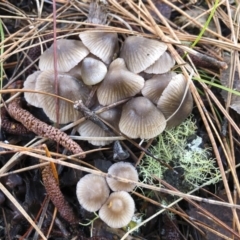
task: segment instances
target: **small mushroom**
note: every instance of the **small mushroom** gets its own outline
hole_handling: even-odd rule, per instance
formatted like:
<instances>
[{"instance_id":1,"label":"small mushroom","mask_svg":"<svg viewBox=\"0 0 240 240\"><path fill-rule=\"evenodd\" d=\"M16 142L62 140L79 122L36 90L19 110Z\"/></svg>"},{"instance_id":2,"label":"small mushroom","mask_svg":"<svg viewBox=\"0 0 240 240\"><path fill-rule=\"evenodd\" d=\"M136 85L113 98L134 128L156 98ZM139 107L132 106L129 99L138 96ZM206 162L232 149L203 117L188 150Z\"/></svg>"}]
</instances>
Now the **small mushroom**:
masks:
<instances>
[{"instance_id":1,"label":"small mushroom","mask_svg":"<svg viewBox=\"0 0 240 240\"><path fill-rule=\"evenodd\" d=\"M110 192L109 188L106 181L104 177L92 174L87 174L78 181L76 188L76 194L79 202L83 208L90 212L94 212L100 209L103 204L105 203L109 196Z\"/></svg>"},{"instance_id":2,"label":"small mushroom","mask_svg":"<svg viewBox=\"0 0 240 240\"><path fill-rule=\"evenodd\" d=\"M108 137L113 135L112 132L109 132L105 130L100 126L93 122L89 120L87 120L80 124L77 130L81 136L92 137ZM108 110L99 114L99 116L116 128L118 128L118 124L120 115L120 112L118 108L112 108ZM104 146L109 144L113 142L112 141L100 140L102 141L94 140L88 140L89 143L96 146Z\"/></svg>"},{"instance_id":3,"label":"small mushroom","mask_svg":"<svg viewBox=\"0 0 240 240\"><path fill-rule=\"evenodd\" d=\"M37 78L41 72L42 71L37 71L32 74L28 76L24 83L23 88L23 89L34 90L35 90L36 82ZM31 105L36 107L41 108L41 107L38 100L37 95L36 93L26 92L24 92L24 96L26 101Z\"/></svg>"},{"instance_id":4,"label":"small mushroom","mask_svg":"<svg viewBox=\"0 0 240 240\"><path fill-rule=\"evenodd\" d=\"M144 85L144 79L138 75L131 72L127 69L124 60L121 58L119 58L115 60L110 64L108 72L99 87L97 91L97 96L100 104L105 105L103 106L116 102L125 98L134 96L138 93L140 92Z\"/></svg>"},{"instance_id":5,"label":"small mushroom","mask_svg":"<svg viewBox=\"0 0 240 240\"><path fill-rule=\"evenodd\" d=\"M120 131L130 138L145 138L147 139L155 137L161 133L165 129L166 125L166 121L164 116L150 100L144 97L136 97L126 103L123 107L121 116L119 126Z\"/></svg>"},{"instance_id":6,"label":"small mushroom","mask_svg":"<svg viewBox=\"0 0 240 240\"><path fill-rule=\"evenodd\" d=\"M147 69L143 71L150 74L162 74L167 72L171 70L171 69L175 64L175 60L168 52L164 52L156 62L147 68Z\"/></svg>"},{"instance_id":7,"label":"small mushroom","mask_svg":"<svg viewBox=\"0 0 240 240\"><path fill-rule=\"evenodd\" d=\"M108 174L110 174L118 177L123 178L137 182L138 182L138 173L135 167L131 164L127 162L118 162L114 164L108 169ZM131 183L127 183L116 180L113 178L107 177L107 182L112 191L124 191L129 192L133 190L136 185L137 184Z\"/></svg>"},{"instance_id":8,"label":"small mushroom","mask_svg":"<svg viewBox=\"0 0 240 240\"><path fill-rule=\"evenodd\" d=\"M107 73L107 68L105 64L99 60L93 58L87 57L82 61L81 69L81 73L83 82L87 85L94 85L102 81Z\"/></svg>"},{"instance_id":9,"label":"small mushroom","mask_svg":"<svg viewBox=\"0 0 240 240\"><path fill-rule=\"evenodd\" d=\"M79 36L85 46L89 49L91 53L98 57L104 62L107 64L111 63L111 62L114 58L114 56L118 50L118 37L117 33L105 32L99 31L101 32L91 31L80 32Z\"/></svg>"},{"instance_id":10,"label":"small mushroom","mask_svg":"<svg viewBox=\"0 0 240 240\"><path fill-rule=\"evenodd\" d=\"M153 102L156 105L162 93L169 83L174 75L177 75L173 72L169 72L164 74L159 75L155 75L150 79L146 81L145 82L143 89L141 91L143 96L147 98Z\"/></svg>"},{"instance_id":11,"label":"small mushroom","mask_svg":"<svg viewBox=\"0 0 240 240\"><path fill-rule=\"evenodd\" d=\"M57 49L57 67L58 71L65 72L67 72L74 67L83 59L89 54L89 50L85 47L81 41L65 39L58 39L57 42L56 51ZM40 57L39 62L39 67L41 71L50 70L54 70L54 49L53 45L45 51Z\"/></svg>"},{"instance_id":12,"label":"small mushroom","mask_svg":"<svg viewBox=\"0 0 240 240\"><path fill-rule=\"evenodd\" d=\"M99 216L109 227L114 228L120 228L126 226L131 220L134 214L135 204L133 199L128 192L120 191L119 192L115 192L110 195L108 199L100 209L99 212Z\"/></svg>"},{"instance_id":13,"label":"small mushroom","mask_svg":"<svg viewBox=\"0 0 240 240\"><path fill-rule=\"evenodd\" d=\"M74 67L69 71L66 73L68 74L79 80L82 80L81 71L81 69L82 61L80 62Z\"/></svg>"},{"instance_id":14,"label":"small mushroom","mask_svg":"<svg viewBox=\"0 0 240 240\"><path fill-rule=\"evenodd\" d=\"M65 73L59 72L57 76L58 80L58 92L59 96L66 98L70 100L75 101L81 99L85 101L89 93L89 89L80 81L73 77ZM54 94L55 92L55 79L53 70L49 70L43 72L38 76L35 89L44 92ZM80 113L73 108L72 103L59 99L59 111L60 109L59 120L58 118L60 124L64 124L73 121L77 120L81 115ZM48 95L42 94L37 94L39 104L43 109L46 114L53 122L57 122L56 113L56 98Z\"/></svg>"},{"instance_id":15,"label":"small mushroom","mask_svg":"<svg viewBox=\"0 0 240 240\"><path fill-rule=\"evenodd\" d=\"M174 76L168 85L163 92L157 104L158 109L162 112L167 120L167 128L171 128L177 126L183 122L191 112L193 107L193 101L192 96L190 90L186 90L187 84L187 82L185 78L182 74L176 74L178 75ZM183 99L185 92L186 91L187 91L184 99Z\"/></svg>"},{"instance_id":16,"label":"small mushroom","mask_svg":"<svg viewBox=\"0 0 240 240\"><path fill-rule=\"evenodd\" d=\"M164 43L159 41L146 38L143 37L131 36L124 41L123 46L120 53L120 57L124 59L129 70L135 73L139 73L143 71L156 62L160 57L167 49L167 45Z\"/></svg>"}]
</instances>

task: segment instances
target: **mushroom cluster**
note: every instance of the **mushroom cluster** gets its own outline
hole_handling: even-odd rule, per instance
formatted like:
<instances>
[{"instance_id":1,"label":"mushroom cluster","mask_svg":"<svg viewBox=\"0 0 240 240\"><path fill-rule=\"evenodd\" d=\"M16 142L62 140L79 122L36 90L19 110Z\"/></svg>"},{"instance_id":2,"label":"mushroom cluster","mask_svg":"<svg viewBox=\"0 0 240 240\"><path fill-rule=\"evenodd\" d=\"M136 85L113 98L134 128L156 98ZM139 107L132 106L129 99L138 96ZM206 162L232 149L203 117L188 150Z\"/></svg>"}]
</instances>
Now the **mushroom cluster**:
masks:
<instances>
[{"instance_id":1,"label":"mushroom cluster","mask_svg":"<svg viewBox=\"0 0 240 240\"><path fill-rule=\"evenodd\" d=\"M126 226L131 220L134 214L135 206L134 200L128 192L132 191L137 184L130 182L121 182L109 176L111 175L122 178L132 181L137 182L138 180L138 174L134 166L129 163L125 162L119 162L114 164L109 168L108 173L108 177L106 178L92 174L88 174L81 178L77 184L76 190L76 194L79 202L83 208L90 212L94 212L99 210L99 217L109 226L113 228L120 228ZM110 193L110 189L115 192Z\"/></svg>"},{"instance_id":2,"label":"mushroom cluster","mask_svg":"<svg viewBox=\"0 0 240 240\"><path fill-rule=\"evenodd\" d=\"M79 33L80 40L75 40L63 39L57 40L57 49L58 91L59 95L74 101L82 99L84 103L93 85L97 87L96 93L97 101L91 105L94 109L111 104L127 98L132 98L119 109L112 108L107 112L102 114L101 117L112 125L118 130L130 138L152 138L163 132L166 127L171 128L178 125L190 114L193 104L191 93L188 87L187 81L182 74L177 74L170 71L176 62L168 51L167 53L167 45L162 42L144 37L132 36L126 37L120 49L117 33L90 30ZM24 84L24 89L32 89L49 93L55 93L54 80L54 61L53 54L54 48L52 46L40 56L39 65L40 70L29 76ZM47 115L52 121L56 122L55 105L56 102L54 96L26 92L25 97L28 102L37 107L41 107ZM78 130L79 134L85 136L98 137L109 136L109 134L94 123L89 121L85 121L79 126ZM61 109L59 123L64 124L75 120L82 115L73 109L72 105L60 99L59 104ZM89 140L90 144L101 146L111 143L110 141L93 141Z\"/></svg>"}]
</instances>

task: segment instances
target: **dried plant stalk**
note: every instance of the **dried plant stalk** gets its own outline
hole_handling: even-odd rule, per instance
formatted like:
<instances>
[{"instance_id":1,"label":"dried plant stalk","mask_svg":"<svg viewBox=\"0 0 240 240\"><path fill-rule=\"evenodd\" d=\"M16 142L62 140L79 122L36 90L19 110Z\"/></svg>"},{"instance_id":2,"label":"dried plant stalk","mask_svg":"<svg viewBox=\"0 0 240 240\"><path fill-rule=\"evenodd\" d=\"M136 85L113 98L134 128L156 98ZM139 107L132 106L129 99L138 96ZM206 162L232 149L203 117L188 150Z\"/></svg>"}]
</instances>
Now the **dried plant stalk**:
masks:
<instances>
[{"instance_id":1,"label":"dried plant stalk","mask_svg":"<svg viewBox=\"0 0 240 240\"><path fill-rule=\"evenodd\" d=\"M3 106L1 109L1 128L8 133L12 134L21 135L27 135L32 132L30 131L25 127L21 124L16 122L10 121L12 120L7 117L7 112L5 108Z\"/></svg>"},{"instance_id":2,"label":"dried plant stalk","mask_svg":"<svg viewBox=\"0 0 240 240\"><path fill-rule=\"evenodd\" d=\"M53 203L62 217L67 221L72 224L76 224L78 222L76 216L75 216L72 208L69 204L65 199L59 187L57 180L54 176L50 165L47 165L42 171L42 178L46 191L50 198Z\"/></svg>"},{"instance_id":3,"label":"dried plant stalk","mask_svg":"<svg viewBox=\"0 0 240 240\"><path fill-rule=\"evenodd\" d=\"M70 151L75 154L83 153L81 156L83 159L85 156L80 146L70 138L69 137L66 133L60 131L60 130L53 127L43 122L36 118L31 114L27 111L21 108L21 98L17 98L8 104L8 110L10 115L16 120L20 122L28 129L38 135L46 138L51 139L57 142L64 147Z\"/></svg>"}]
</instances>

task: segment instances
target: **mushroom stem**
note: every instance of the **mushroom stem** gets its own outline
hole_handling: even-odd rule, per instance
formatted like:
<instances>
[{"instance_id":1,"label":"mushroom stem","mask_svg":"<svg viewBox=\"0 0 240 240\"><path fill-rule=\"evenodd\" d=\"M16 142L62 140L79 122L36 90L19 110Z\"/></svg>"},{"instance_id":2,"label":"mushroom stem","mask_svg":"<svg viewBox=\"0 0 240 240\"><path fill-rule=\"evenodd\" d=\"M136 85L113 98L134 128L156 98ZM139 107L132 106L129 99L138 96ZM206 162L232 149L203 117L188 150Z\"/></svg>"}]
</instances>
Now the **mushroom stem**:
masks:
<instances>
[{"instance_id":1,"label":"mushroom stem","mask_svg":"<svg viewBox=\"0 0 240 240\"><path fill-rule=\"evenodd\" d=\"M120 160L124 160L128 158L129 156L129 155L128 151L126 151L122 148L121 144L118 140L114 142L113 151L114 152L113 159Z\"/></svg>"}]
</instances>

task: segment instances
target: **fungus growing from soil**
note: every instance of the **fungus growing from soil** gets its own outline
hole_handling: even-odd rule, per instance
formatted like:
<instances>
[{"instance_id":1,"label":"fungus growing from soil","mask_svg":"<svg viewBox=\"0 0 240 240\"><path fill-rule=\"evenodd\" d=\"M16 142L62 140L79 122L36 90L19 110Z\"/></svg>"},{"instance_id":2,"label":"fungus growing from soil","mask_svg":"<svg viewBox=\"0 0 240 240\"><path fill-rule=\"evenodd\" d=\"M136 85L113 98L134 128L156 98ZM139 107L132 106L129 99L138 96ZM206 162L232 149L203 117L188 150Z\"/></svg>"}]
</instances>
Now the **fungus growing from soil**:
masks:
<instances>
[{"instance_id":1,"label":"fungus growing from soil","mask_svg":"<svg viewBox=\"0 0 240 240\"><path fill-rule=\"evenodd\" d=\"M175 64L175 60L168 52L164 52L156 62L147 68L147 69L143 71L150 74L162 74L168 72Z\"/></svg>"},{"instance_id":2,"label":"fungus growing from soil","mask_svg":"<svg viewBox=\"0 0 240 240\"><path fill-rule=\"evenodd\" d=\"M85 47L81 41L75 40L64 39L61 39L57 40L57 47L56 45L58 59L57 57L57 68L58 70L63 72L67 72L74 67L81 61L89 54L89 50ZM40 57L39 62L39 67L41 71L50 70L54 70L54 49L53 45L45 51Z\"/></svg>"},{"instance_id":3,"label":"fungus growing from soil","mask_svg":"<svg viewBox=\"0 0 240 240\"><path fill-rule=\"evenodd\" d=\"M126 103L123 107L121 116L119 126L120 131L130 138L140 138L147 139L155 137L165 130L166 125L166 121L164 116L150 100L144 97L136 97Z\"/></svg>"},{"instance_id":4,"label":"fungus growing from soil","mask_svg":"<svg viewBox=\"0 0 240 240\"><path fill-rule=\"evenodd\" d=\"M37 78L41 72L42 71L37 71L35 72L27 77L27 78L24 82L23 89L34 90L35 90L36 82ZM26 101L31 105L36 107L41 108L41 107L38 100L36 93L28 92L24 92L24 96Z\"/></svg>"},{"instance_id":5,"label":"fungus growing from soil","mask_svg":"<svg viewBox=\"0 0 240 240\"><path fill-rule=\"evenodd\" d=\"M83 82L87 85L94 85L102 81L107 73L107 68L105 64L99 60L93 58L87 57L82 61L81 68L81 73Z\"/></svg>"},{"instance_id":6,"label":"fungus growing from soil","mask_svg":"<svg viewBox=\"0 0 240 240\"><path fill-rule=\"evenodd\" d=\"M80 33L79 36L85 46L89 49L91 53L98 57L104 62L109 65L114 58L114 56L118 51L118 37L117 33L106 32L102 32L86 31Z\"/></svg>"},{"instance_id":7,"label":"fungus growing from soil","mask_svg":"<svg viewBox=\"0 0 240 240\"><path fill-rule=\"evenodd\" d=\"M120 58L118 58L111 63L109 67L108 73L106 74L105 78L101 84L100 85L97 91L97 96L100 103L101 104L105 106L106 105L116 102L125 98L134 96L138 93L140 92L144 85L144 79L140 76L129 71L126 67L124 60Z\"/></svg>"},{"instance_id":8,"label":"fungus growing from soil","mask_svg":"<svg viewBox=\"0 0 240 240\"><path fill-rule=\"evenodd\" d=\"M134 73L139 73L145 70L150 66L156 62L160 57L167 49L167 45L165 43L150 39L142 37L133 36L129 36L124 42L120 53L120 57L124 59L126 63L128 69Z\"/></svg>"},{"instance_id":9,"label":"fungus growing from soil","mask_svg":"<svg viewBox=\"0 0 240 240\"><path fill-rule=\"evenodd\" d=\"M120 192L115 192L110 195L108 199L101 208L99 212L99 216L109 227L114 228L120 228L126 226L131 220L134 214L135 204L133 199L130 195L130 194L124 191L118 191Z\"/></svg>"},{"instance_id":10,"label":"fungus growing from soil","mask_svg":"<svg viewBox=\"0 0 240 240\"><path fill-rule=\"evenodd\" d=\"M104 130L103 128L93 122L89 120L87 120L85 121L79 125L78 130L77 130L81 136L92 137L108 137L113 135L112 132ZM120 112L119 108L112 108L99 114L100 117L112 125L113 127L118 128L118 124L120 116ZM96 146L104 146L109 144L113 142L112 141L100 140L102 141L94 140L88 140L89 143Z\"/></svg>"},{"instance_id":11,"label":"fungus growing from soil","mask_svg":"<svg viewBox=\"0 0 240 240\"><path fill-rule=\"evenodd\" d=\"M141 91L143 96L147 98L153 102L155 104L157 104L158 101L160 96L162 95L162 93L169 83L171 81L172 77L176 75L174 72L170 72L163 74L159 75L155 75L150 79L146 81L145 82L143 89Z\"/></svg>"},{"instance_id":12,"label":"fungus growing from soil","mask_svg":"<svg viewBox=\"0 0 240 240\"><path fill-rule=\"evenodd\" d=\"M69 74L59 72L57 76L58 78L58 85L59 87L58 92L59 96L64 97L73 101L81 99L85 101L89 93L89 89L80 81L72 76L68 75ZM54 73L52 70L48 70L41 73L38 77L36 83L35 90L55 94L55 86L54 81L55 83ZM73 121L77 120L81 115L80 113L73 108L72 104L66 101L59 99L59 110L62 112L59 115L59 123L64 124ZM53 122L57 122L56 115L56 98L51 96L42 94L37 94L39 104L43 109L46 114Z\"/></svg>"},{"instance_id":13,"label":"fungus growing from soil","mask_svg":"<svg viewBox=\"0 0 240 240\"><path fill-rule=\"evenodd\" d=\"M108 169L108 173L115 176L122 178L123 178L137 182L138 182L138 173L135 167L131 164L127 162L119 162L114 164ZM107 179L106 179L109 186L113 191L125 191L129 192L133 190L136 185L137 184L131 183L127 183L116 180L112 178L107 177Z\"/></svg>"},{"instance_id":14,"label":"fungus growing from soil","mask_svg":"<svg viewBox=\"0 0 240 240\"><path fill-rule=\"evenodd\" d=\"M88 174L81 178L77 184L76 190L76 194L79 202L83 208L90 212L94 212L100 209L101 207L106 201L109 196L110 192L110 190L104 177L92 174Z\"/></svg>"},{"instance_id":15,"label":"fungus growing from soil","mask_svg":"<svg viewBox=\"0 0 240 240\"><path fill-rule=\"evenodd\" d=\"M189 89L186 89L188 85L187 86L187 82L185 78L182 74L177 74L179 75L174 76L168 85L164 90L157 104L158 109L163 113L166 119L170 118L167 122L167 128L171 128L179 125L180 124L188 117L192 110L193 106L193 101L191 93ZM185 97L183 100L184 95ZM186 91L186 95L183 94L185 94Z\"/></svg>"}]
</instances>

